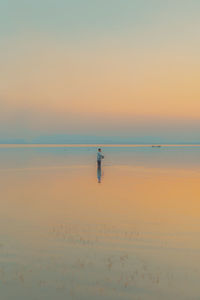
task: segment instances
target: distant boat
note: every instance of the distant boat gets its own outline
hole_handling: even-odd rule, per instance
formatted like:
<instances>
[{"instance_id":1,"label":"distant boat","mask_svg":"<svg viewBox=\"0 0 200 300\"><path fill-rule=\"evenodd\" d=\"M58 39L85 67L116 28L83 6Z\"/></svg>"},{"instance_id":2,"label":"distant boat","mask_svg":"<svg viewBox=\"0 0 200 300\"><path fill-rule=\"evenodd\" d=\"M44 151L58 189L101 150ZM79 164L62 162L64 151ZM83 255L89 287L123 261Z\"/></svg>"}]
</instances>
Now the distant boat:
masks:
<instances>
[{"instance_id":1,"label":"distant boat","mask_svg":"<svg viewBox=\"0 0 200 300\"><path fill-rule=\"evenodd\" d=\"M152 145L152 147L155 147L160 148L162 146L160 145Z\"/></svg>"}]
</instances>

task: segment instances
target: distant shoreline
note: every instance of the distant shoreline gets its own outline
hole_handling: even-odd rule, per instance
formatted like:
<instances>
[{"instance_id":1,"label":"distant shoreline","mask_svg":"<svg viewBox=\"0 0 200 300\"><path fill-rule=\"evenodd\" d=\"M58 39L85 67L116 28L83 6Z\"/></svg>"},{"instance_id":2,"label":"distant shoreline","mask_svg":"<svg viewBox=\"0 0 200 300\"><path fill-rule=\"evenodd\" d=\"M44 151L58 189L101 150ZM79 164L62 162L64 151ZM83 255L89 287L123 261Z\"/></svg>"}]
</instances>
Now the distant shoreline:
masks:
<instances>
[{"instance_id":1,"label":"distant shoreline","mask_svg":"<svg viewBox=\"0 0 200 300\"><path fill-rule=\"evenodd\" d=\"M98 146L105 147L122 147L126 148L131 147L129 148L140 147L149 147L153 148L172 147L200 147L200 144L0 144L0 148L79 148L96 147L100 147Z\"/></svg>"}]
</instances>

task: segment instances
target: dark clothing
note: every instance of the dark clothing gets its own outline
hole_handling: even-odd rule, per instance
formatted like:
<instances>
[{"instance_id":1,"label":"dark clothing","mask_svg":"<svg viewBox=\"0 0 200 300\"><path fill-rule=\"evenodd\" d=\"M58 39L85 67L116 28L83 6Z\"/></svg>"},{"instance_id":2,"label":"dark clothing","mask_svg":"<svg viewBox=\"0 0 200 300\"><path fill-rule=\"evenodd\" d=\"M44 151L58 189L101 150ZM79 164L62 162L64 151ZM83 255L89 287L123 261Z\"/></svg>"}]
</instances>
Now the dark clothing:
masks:
<instances>
[{"instance_id":1,"label":"dark clothing","mask_svg":"<svg viewBox=\"0 0 200 300\"><path fill-rule=\"evenodd\" d=\"M101 168L101 160L97 160L98 169L99 168Z\"/></svg>"}]
</instances>

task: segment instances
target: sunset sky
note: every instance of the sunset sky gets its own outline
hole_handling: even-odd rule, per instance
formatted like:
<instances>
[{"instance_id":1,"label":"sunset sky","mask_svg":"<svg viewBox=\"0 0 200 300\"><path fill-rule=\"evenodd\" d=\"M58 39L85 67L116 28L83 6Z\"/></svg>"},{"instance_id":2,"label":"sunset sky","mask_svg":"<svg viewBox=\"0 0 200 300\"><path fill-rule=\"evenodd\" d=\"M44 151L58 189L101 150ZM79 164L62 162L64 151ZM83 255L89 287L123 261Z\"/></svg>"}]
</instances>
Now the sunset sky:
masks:
<instances>
[{"instance_id":1,"label":"sunset sky","mask_svg":"<svg viewBox=\"0 0 200 300\"><path fill-rule=\"evenodd\" d=\"M42 137L51 136L55 137L67 135L74 136L76 142L81 136L108 137L116 141L144 142L200 142L200 0L48 0L0 0L0 108L0 141L18 139L42 141Z\"/></svg>"}]
</instances>

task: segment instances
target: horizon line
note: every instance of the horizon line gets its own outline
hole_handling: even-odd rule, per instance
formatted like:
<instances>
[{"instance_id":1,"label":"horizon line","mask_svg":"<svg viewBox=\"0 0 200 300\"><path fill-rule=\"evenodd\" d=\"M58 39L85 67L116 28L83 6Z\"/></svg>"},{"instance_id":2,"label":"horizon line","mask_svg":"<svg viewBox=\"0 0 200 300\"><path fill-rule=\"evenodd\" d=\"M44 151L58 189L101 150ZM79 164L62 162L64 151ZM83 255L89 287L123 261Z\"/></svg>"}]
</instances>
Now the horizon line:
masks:
<instances>
[{"instance_id":1,"label":"horizon line","mask_svg":"<svg viewBox=\"0 0 200 300\"><path fill-rule=\"evenodd\" d=\"M77 144L43 144L38 143L36 144L32 143L28 144L23 143L15 144L10 143L8 144L0 144L0 148L66 148L64 147L73 148L80 147L84 148L91 147L128 147L132 148L137 147L151 147L155 148L168 147L200 147L200 143L198 144L190 143L192 144L184 144L186 143L180 144L133 144L98 144L94 143L86 144L79 143L81 144L75 143Z\"/></svg>"}]
</instances>

